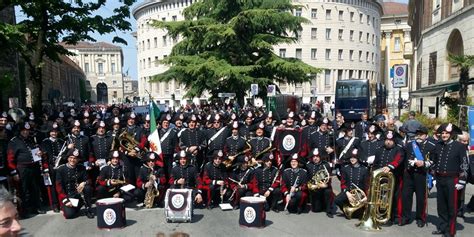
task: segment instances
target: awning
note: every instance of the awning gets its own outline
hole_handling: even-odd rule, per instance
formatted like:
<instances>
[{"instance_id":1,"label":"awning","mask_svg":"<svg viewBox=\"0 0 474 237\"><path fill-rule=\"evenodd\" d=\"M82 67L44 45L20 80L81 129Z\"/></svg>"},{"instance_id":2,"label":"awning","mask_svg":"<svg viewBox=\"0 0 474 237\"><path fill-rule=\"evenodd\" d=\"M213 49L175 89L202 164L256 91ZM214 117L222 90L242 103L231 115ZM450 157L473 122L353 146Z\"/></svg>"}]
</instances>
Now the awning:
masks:
<instances>
[{"instance_id":1,"label":"awning","mask_svg":"<svg viewBox=\"0 0 474 237\"><path fill-rule=\"evenodd\" d=\"M460 86L459 85L459 81L455 80L457 81L450 81L432 85L422 88L418 90L409 92L411 98L424 97L443 97L445 92L455 92L459 91Z\"/></svg>"}]
</instances>

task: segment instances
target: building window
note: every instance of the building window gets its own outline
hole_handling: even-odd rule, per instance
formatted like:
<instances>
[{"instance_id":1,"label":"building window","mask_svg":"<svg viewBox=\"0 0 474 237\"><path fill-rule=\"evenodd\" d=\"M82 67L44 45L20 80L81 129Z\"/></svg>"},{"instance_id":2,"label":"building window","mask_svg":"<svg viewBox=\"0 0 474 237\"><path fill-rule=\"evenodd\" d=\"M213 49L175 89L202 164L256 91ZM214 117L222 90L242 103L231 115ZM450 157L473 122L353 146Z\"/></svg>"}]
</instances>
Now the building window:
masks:
<instances>
[{"instance_id":1,"label":"building window","mask_svg":"<svg viewBox=\"0 0 474 237\"><path fill-rule=\"evenodd\" d=\"M325 85L326 87L330 87L331 85L331 71L329 70L325 70Z\"/></svg>"},{"instance_id":2,"label":"building window","mask_svg":"<svg viewBox=\"0 0 474 237\"><path fill-rule=\"evenodd\" d=\"M350 30L350 41L354 41L354 30Z\"/></svg>"},{"instance_id":3,"label":"building window","mask_svg":"<svg viewBox=\"0 0 474 237\"><path fill-rule=\"evenodd\" d=\"M354 12L350 12L350 21L353 22L354 22L354 18L355 14Z\"/></svg>"},{"instance_id":4,"label":"building window","mask_svg":"<svg viewBox=\"0 0 474 237\"><path fill-rule=\"evenodd\" d=\"M359 33L359 41L362 42L363 33L361 30Z\"/></svg>"},{"instance_id":5,"label":"building window","mask_svg":"<svg viewBox=\"0 0 474 237\"><path fill-rule=\"evenodd\" d=\"M166 21L166 17L162 17L162 21Z\"/></svg>"},{"instance_id":6,"label":"building window","mask_svg":"<svg viewBox=\"0 0 474 237\"><path fill-rule=\"evenodd\" d=\"M361 13L359 14L360 18L360 22L362 25L363 21L363 13Z\"/></svg>"},{"instance_id":7,"label":"building window","mask_svg":"<svg viewBox=\"0 0 474 237\"><path fill-rule=\"evenodd\" d=\"M317 49L313 48L311 50L311 58L312 60L316 60L317 58Z\"/></svg>"},{"instance_id":8,"label":"building window","mask_svg":"<svg viewBox=\"0 0 474 237\"><path fill-rule=\"evenodd\" d=\"M337 80L342 80L343 78L343 70L338 70L338 73Z\"/></svg>"},{"instance_id":9,"label":"building window","mask_svg":"<svg viewBox=\"0 0 474 237\"><path fill-rule=\"evenodd\" d=\"M369 52L366 52L366 62L369 62Z\"/></svg>"},{"instance_id":10,"label":"building window","mask_svg":"<svg viewBox=\"0 0 474 237\"><path fill-rule=\"evenodd\" d=\"M354 50L350 50L349 53L349 58L352 62L354 60L353 56L354 52Z\"/></svg>"},{"instance_id":11,"label":"building window","mask_svg":"<svg viewBox=\"0 0 474 237\"><path fill-rule=\"evenodd\" d=\"M331 11L332 10L328 9L326 11L326 20L330 20L331 18Z\"/></svg>"},{"instance_id":12,"label":"building window","mask_svg":"<svg viewBox=\"0 0 474 237\"><path fill-rule=\"evenodd\" d=\"M88 54L84 54L85 58L86 57L90 56Z\"/></svg>"},{"instance_id":13,"label":"building window","mask_svg":"<svg viewBox=\"0 0 474 237\"><path fill-rule=\"evenodd\" d=\"M295 52L295 58L300 59L301 61L302 57L302 49L298 48L300 49L296 49Z\"/></svg>"},{"instance_id":14,"label":"building window","mask_svg":"<svg viewBox=\"0 0 474 237\"><path fill-rule=\"evenodd\" d=\"M432 52L434 53L430 53L429 60L429 72L428 81L428 85L431 85L436 83L437 63L437 52Z\"/></svg>"},{"instance_id":15,"label":"building window","mask_svg":"<svg viewBox=\"0 0 474 237\"><path fill-rule=\"evenodd\" d=\"M330 28L326 28L326 40L330 40L331 38L331 29Z\"/></svg>"},{"instance_id":16,"label":"building window","mask_svg":"<svg viewBox=\"0 0 474 237\"><path fill-rule=\"evenodd\" d=\"M154 48L157 48L158 47L157 38L158 37L154 37Z\"/></svg>"},{"instance_id":17,"label":"building window","mask_svg":"<svg viewBox=\"0 0 474 237\"><path fill-rule=\"evenodd\" d=\"M343 40L343 29L339 29L338 34L338 38L339 40Z\"/></svg>"},{"instance_id":18,"label":"building window","mask_svg":"<svg viewBox=\"0 0 474 237\"><path fill-rule=\"evenodd\" d=\"M371 59L372 63L376 62L374 60L374 53L371 53Z\"/></svg>"},{"instance_id":19,"label":"building window","mask_svg":"<svg viewBox=\"0 0 474 237\"><path fill-rule=\"evenodd\" d=\"M164 47L167 46L167 36L163 36L162 39L162 43Z\"/></svg>"},{"instance_id":20,"label":"building window","mask_svg":"<svg viewBox=\"0 0 474 237\"><path fill-rule=\"evenodd\" d=\"M114 79L112 82L113 85L116 85L117 83L116 79L115 81Z\"/></svg>"},{"instance_id":21,"label":"building window","mask_svg":"<svg viewBox=\"0 0 474 237\"><path fill-rule=\"evenodd\" d=\"M339 21L343 21L343 19L344 11L340 10L339 13Z\"/></svg>"},{"instance_id":22,"label":"building window","mask_svg":"<svg viewBox=\"0 0 474 237\"><path fill-rule=\"evenodd\" d=\"M155 56L155 60L154 61L155 67L159 65L159 61L158 56Z\"/></svg>"},{"instance_id":23,"label":"building window","mask_svg":"<svg viewBox=\"0 0 474 237\"><path fill-rule=\"evenodd\" d=\"M115 74L115 70L116 72L115 67L115 63L111 63L111 73L114 74Z\"/></svg>"},{"instance_id":24,"label":"building window","mask_svg":"<svg viewBox=\"0 0 474 237\"><path fill-rule=\"evenodd\" d=\"M147 49L150 49L150 39L147 39Z\"/></svg>"},{"instance_id":25,"label":"building window","mask_svg":"<svg viewBox=\"0 0 474 237\"><path fill-rule=\"evenodd\" d=\"M362 52L360 49L359 54L359 61L362 61Z\"/></svg>"},{"instance_id":26,"label":"building window","mask_svg":"<svg viewBox=\"0 0 474 237\"><path fill-rule=\"evenodd\" d=\"M374 46L375 42L375 36L376 35L372 34L372 43Z\"/></svg>"},{"instance_id":27,"label":"building window","mask_svg":"<svg viewBox=\"0 0 474 237\"><path fill-rule=\"evenodd\" d=\"M175 15L176 16L172 16L172 21L177 21L177 16Z\"/></svg>"},{"instance_id":28,"label":"building window","mask_svg":"<svg viewBox=\"0 0 474 237\"><path fill-rule=\"evenodd\" d=\"M367 33L366 38L367 44L370 44L370 33Z\"/></svg>"},{"instance_id":29,"label":"building window","mask_svg":"<svg viewBox=\"0 0 474 237\"><path fill-rule=\"evenodd\" d=\"M295 16L300 17L302 16L302 10L303 9L299 8L295 10Z\"/></svg>"},{"instance_id":30,"label":"building window","mask_svg":"<svg viewBox=\"0 0 474 237\"><path fill-rule=\"evenodd\" d=\"M416 88L414 89L419 89L421 88L422 76L422 61L420 58L420 62L419 60L416 73Z\"/></svg>"},{"instance_id":31,"label":"building window","mask_svg":"<svg viewBox=\"0 0 474 237\"><path fill-rule=\"evenodd\" d=\"M296 31L295 36L298 40L301 40L302 36L302 32L303 31L300 30Z\"/></svg>"},{"instance_id":32,"label":"building window","mask_svg":"<svg viewBox=\"0 0 474 237\"><path fill-rule=\"evenodd\" d=\"M317 39L317 28L311 28L311 39Z\"/></svg>"},{"instance_id":33,"label":"building window","mask_svg":"<svg viewBox=\"0 0 474 237\"><path fill-rule=\"evenodd\" d=\"M286 58L286 49L280 49L279 52L279 56L282 58Z\"/></svg>"},{"instance_id":34,"label":"building window","mask_svg":"<svg viewBox=\"0 0 474 237\"><path fill-rule=\"evenodd\" d=\"M367 24L368 25L370 25L370 17L371 16L367 15L367 20L366 18Z\"/></svg>"},{"instance_id":35,"label":"building window","mask_svg":"<svg viewBox=\"0 0 474 237\"><path fill-rule=\"evenodd\" d=\"M394 51L396 52L400 52L401 50L401 41L400 37L395 37L394 40Z\"/></svg>"},{"instance_id":36,"label":"building window","mask_svg":"<svg viewBox=\"0 0 474 237\"><path fill-rule=\"evenodd\" d=\"M344 50L340 49L338 51L338 60L342 61L343 59L343 51Z\"/></svg>"},{"instance_id":37,"label":"building window","mask_svg":"<svg viewBox=\"0 0 474 237\"><path fill-rule=\"evenodd\" d=\"M89 63L85 63L84 65L84 69L85 73L89 73Z\"/></svg>"},{"instance_id":38,"label":"building window","mask_svg":"<svg viewBox=\"0 0 474 237\"><path fill-rule=\"evenodd\" d=\"M316 19L317 17L317 9L313 9L315 8L311 9L311 18Z\"/></svg>"},{"instance_id":39,"label":"building window","mask_svg":"<svg viewBox=\"0 0 474 237\"><path fill-rule=\"evenodd\" d=\"M99 74L103 74L104 70L103 67L103 63L98 63L98 72Z\"/></svg>"},{"instance_id":40,"label":"building window","mask_svg":"<svg viewBox=\"0 0 474 237\"><path fill-rule=\"evenodd\" d=\"M148 68L151 68L151 59L149 56L148 61Z\"/></svg>"},{"instance_id":41,"label":"building window","mask_svg":"<svg viewBox=\"0 0 474 237\"><path fill-rule=\"evenodd\" d=\"M326 49L325 54L325 58L326 60L330 60L331 53L331 49Z\"/></svg>"}]
</instances>

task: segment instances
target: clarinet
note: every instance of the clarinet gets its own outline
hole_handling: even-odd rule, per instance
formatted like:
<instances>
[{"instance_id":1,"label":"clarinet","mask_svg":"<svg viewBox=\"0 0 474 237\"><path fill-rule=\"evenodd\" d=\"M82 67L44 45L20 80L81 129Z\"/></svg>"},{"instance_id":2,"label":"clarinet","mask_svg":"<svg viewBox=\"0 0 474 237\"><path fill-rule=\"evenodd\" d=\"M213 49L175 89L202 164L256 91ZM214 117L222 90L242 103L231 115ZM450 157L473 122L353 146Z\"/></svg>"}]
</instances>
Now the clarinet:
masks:
<instances>
[{"instance_id":1,"label":"clarinet","mask_svg":"<svg viewBox=\"0 0 474 237\"><path fill-rule=\"evenodd\" d=\"M297 178L295 180L294 185L293 183L292 187L295 188L297 187L297 183L299 179L299 176L297 176ZM284 210L285 211L289 210L287 209L289 204L289 200L288 202L286 202ZM295 194L294 192L290 192L290 201L291 199L294 195Z\"/></svg>"}]
</instances>

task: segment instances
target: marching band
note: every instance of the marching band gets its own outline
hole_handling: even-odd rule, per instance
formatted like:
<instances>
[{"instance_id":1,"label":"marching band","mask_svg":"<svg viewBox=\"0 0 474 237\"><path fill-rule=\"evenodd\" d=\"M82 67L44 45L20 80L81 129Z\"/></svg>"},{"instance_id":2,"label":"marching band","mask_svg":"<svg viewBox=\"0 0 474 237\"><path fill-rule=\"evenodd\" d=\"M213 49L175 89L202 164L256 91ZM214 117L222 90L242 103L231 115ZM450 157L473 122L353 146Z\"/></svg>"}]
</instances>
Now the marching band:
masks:
<instances>
[{"instance_id":1,"label":"marching band","mask_svg":"<svg viewBox=\"0 0 474 237\"><path fill-rule=\"evenodd\" d=\"M0 175L8 177L9 183L2 183L20 197L19 213L22 217L45 212L44 205L58 213L61 209L66 219L79 215L81 207L85 205L87 218L94 218L91 208L96 199L122 197L128 206L162 207L167 189L192 189L193 206L212 209L223 203L230 203L234 209L239 209L241 197L258 196L266 200L265 211L286 212L299 214L307 210L326 213L329 218L333 218L336 205L347 218L369 215L366 204L381 205L372 208L389 210L385 226L394 223L405 225L413 221L421 228L426 225L428 188L426 180L430 174L436 179L438 216L441 223L433 233L454 237L459 195L468 181L468 155L466 145L455 140L462 132L454 124L442 124L435 132L435 138L429 136L430 131L424 127L409 128L410 137L404 127L397 129L383 124L383 117L370 123L365 113L357 124L345 122L339 113L334 122L315 111L304 112L297 114L290 110L285 118L275 119L272 113L255 109L238 111L218 109L212 110L186 110L162 113L157 122L162 153L153 152L148 141L150 130L150 116L136 114L124 107L112 107L109 114L102 109L86 108L78 114L75 110L44 113L39 120L33 114L22 121L14 121L10 115L3 113L0 119L0 152L1 158ZM381 180L381 187L372 187L371 173L376 170L393 175L393 199L381 198L385 203L372 200L375 190L384 188L385 181ZM340 180L340 192L336 195L332 182L336 178ZM416 216L411 215L414 193ZM123 189L127 185L134 188Z\"/></svg>"}]
</instances>

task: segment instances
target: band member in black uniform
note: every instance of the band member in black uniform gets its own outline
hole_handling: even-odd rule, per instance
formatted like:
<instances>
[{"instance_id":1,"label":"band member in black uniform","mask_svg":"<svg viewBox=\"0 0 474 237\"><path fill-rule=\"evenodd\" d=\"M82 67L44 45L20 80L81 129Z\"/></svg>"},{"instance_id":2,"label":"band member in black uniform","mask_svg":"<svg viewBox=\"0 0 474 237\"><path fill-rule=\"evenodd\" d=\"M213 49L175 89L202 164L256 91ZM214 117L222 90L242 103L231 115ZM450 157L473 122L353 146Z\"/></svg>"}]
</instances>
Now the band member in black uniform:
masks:
<instances>
[{"instance_id":1,"label":"band member in black uniform","mask_svg":"<svg viewBox=\"0 0 474 237\"><path fill-rule=\"evenodd\" d=\"M205 135L202 130L198 130L196 126L198 121L196 115L192 114L189 118L188 123L188 128L183 131L179 139L179 146L181 150L185 150L189 155L190 159L190 164L197 165L196 169L197 168L201 167L203 160L203 151L206 146L207 140L206 142Z\"/></svg>"},{"instance_id":2,"label":"band member in black uniform","mask_svg":"<svg viewBox=\"0 0 474 237\"><path fill-rule=\"evenodd\" d=\"M251 157L257 159L255 160L259 160L263 157L261 157L265 152L263 152L270 149L272 145L271 140L267 137L264 136L264 127L263 123L260 123L257 128L255 133L256 137L252 138L249 142L249 143L251 147ZM259 156L261 156L260 157L256 157Z\"/></svg>"},{"instance_id":3,"label":"band member in black uniform","mask_svg":"<svg viewBox=\"0 0 474 237\"><path fill-rule=\"evenodd\" d=\"M368 166L367 161L369 157L374 158L375 154L375 153L379 148L383 146L384 142L381 140L377 138L377 134L379 134L380 130L377 124L372 124L366 127L366 129L367 139L362 141L359 146L358 150L360 163L363 165Z\"/></svg>"},{"instance_id":4,"label":"band member in black uniform","mask_svg":"<svg viewBox=\"0 0 474 237\"><path fill-rule=\"evenodd\" d=\"M249 111L244 117L244 123L243 125L239 127L239 135L248 141L254 136L254 132L256 127L254 123L253 125L253 116L252 112Z\"/></svg>"},{"instance_id":5,"label":"band member in black uniform","mask_svg":"<svg viewBox=\"0 0 474 237\"><path fill-rule=\"evenodd\" d=\"M286 210L300 214L302 211L308 195L307 192L307 171L299 167L299 159L298 154L294 154L291 158L290 164L290 168L285 169L282 175L281 187L281 191L283 194Z\"/></svg>"},{"instance_id":6,"label":"band member in black uniform","mask_svg":"<svg viewBox=\"0 0 474 237\"><path fill-rule=\"evenodd\" d=\"M375 156L373 162L373 170L382 169L384 173L392 172L394 176L395 182L395 186L393 192L392 208L391 219L384 225L389 226L393 223L396 215L399 219L399 225L401 222L401 216L402 212L401 207L397 204L401 204L401 190L403 166L404 152L400 146L396 144L397 137L400 135L392 131L387 131L385 134L385 139L384 144L381 148L376 151ZM368 163L371 164L372 160L368 160Z\"/></svg>"},{"instance_id":7,"label":"band member in black uniform","mask_svg":"<svg viewBox=\"0 0 474 237\"><path fill-rule=\"evenodd\" d=\"M427 140L428 136L428 129L425 127L420 127L417 131L414 137L416 140L408 142L405 148L406 159L405 160L405 169L403 174L402 201L402 220L399 225L404 225L409 223L412 217L411 212L412 211L413 195L415 192L416 198L416 222L418 227L423 227L426 223L427 191L427 173L432 163L432 158L429 156L433 156L436 148L436 145ZM416 146L420 152L418 158L416 155L417 153L412 142L416 142Z\"/></svg>"},{"instance_id":8,"label":"band member in black uniform","mask_svg":"<svg viewBox=\"0 0 474 237\"><path fill-rule=\"evenodd\" d=\"M107 136L109 136L112 142L111 147L112 150L116 150L119 149L119 143L120 127L120 121L118 117L116 117L111 120L112 123L111 130L107 131Z\"/></svg>"},{"instance_id":9,"label":"band member in black uniform","mask_svg":"<svg viewBox=\"0 0 474 237\"><path fill-rule=\"evenodd\" d=\"M110 164L103 167L100 171L100 173L97 179L97 197L98 199L115 197L116 198L122 197L125 201L127 203L131 202L134 198L133 194L120 190L121 187L128 184L126 178L125 171L124 167L119 163L123 155L118 150L111 152Z\"/></svg>"},{"instance_id":10,"label":"band member in black uniform","mask_svg":"<svg viewBox=\"0 0 474 237\"><path fill-rule=\"evenodd\" d=\"M309 155L312 150L310 147L311 143L310 144L312 134L317 132L318 131L317 120L317 116L316 111L312 111L307 117L308 122L307 126L304 126L302 130L302 136L303 142L301 151L299 156L306 157Z\"/></svg>"},{"instance_id":11,"label":"band member in black uniform","mask_svg":"<svg viewBox=\"0 0 474 237\"><path fill-rule=\"evenodd\" d=\"M162 153L164 161L164 167L165 175L168 180L173 166L174 158L174 154L177 149L178 141L177 130L170 127L171 116L168 114L161 118L161 128L158 130L161 144Z\"/></svg>"},{"instance_id":12,"label":"band member in black uniform","mask_svg":"<svg viewBox=\"0 0 474 237\"><path fill-rule=\"evenodd\" d=\"M66 219L70 219L76 217L79 213L82 206L85 205L86 209L87 209L86 214L88 218L93 218L94 214L92 210L92 193L93 191L87 176L86 170L84 166L79 164L79 157L80 153L78 149L69 149L66 155L68 163L60 166L57 171L56 188L58 195L59 201L62 207L63 215Z\"/></svg>"},{"instance_id":13,"label":"band member in black uniform","mask_svg":"<svg viewBox=\"0 0 474 237\"><path fill-rule=\"evenodd\" d=\"M361 116L361 121L357 122L355 126L355 137L357 137L361 140L360 141L366 140L367 130L367 129L369 126L368 117L367 113L364 112Z\"/></svg>"},{"instance_id":14,"label":"band member in black uniform","mask_svg":"<svg viewBox=\"0 0 474 237\"><path fill-rule=\"evenodd\" d=\"M90 117L89 116L89 112L86 110L83 114L82 122L81 123L81 127L82 135L87 136L85 137L90 137L93 135L93 131L94 129L91 123Z\"/></svg>"},{"instance_id":15,"label":"band member in black uniform","mask_svg":"<svg viewBox=\"0 0 474 237\"><path fill-rule=\"evenodd\" d=\"M11 193L13 193L13 187L9 187L7 178L9 175L7 157L7 152L8 144L12 136L10 132L7 128L8 120L8 115L6 112L2 112L0 116L0 177L4 177L5 179L1 181L0 180L0 185L4 185L4 187L8 188Z\"/></svg>"},{"instance_id":16,"label":"band member in black uniform","mask_svg":"<svg viewBox=\"0 0 474 237\"><path fill-rule=\"evenodd\" d=\"M231 136L225 139L224 151L224 155L230 160L228 161L232 160L232 162L237 162L240 160L244 159L245 155L244 152L246 149L250 149L247 144L245 139L243 137L239 136L239 128L238 123L236 120L232 125Z\"/></svg>"},{"instance_id":17,"label":"band member in black uniform","mask_svg":"<svg viewBox=\"0 0 474 237\"><path fill-rule=\"evenodd\" d=\"M56 176L56 172L55 168L57 160L63 158L58 156L64 154L58 154L62 151L67 149L66 144L62 139L58 138L58 127L56 123L53 123L50 129L49 133L49 137L43 140L40 146L40 150L41 150L45 160L48 164L48 169L44 171L48 173L51 180L52 185L50 188L50 205L54 212L59 212L59 206L57 194L55 186ZM59 162L58 161L58 165L60 165L67 161Z\"/></svg>"},{"instance_id":18,"label":"band member in black uniform","mask_svg":"<svg viewBox=\"0 0 474 237\"><path fill-rule=\"evenodd\" d=\"M109 154L111 150L112 141L112 137L106 136L106 126L104 121L100 121L98 125L99 125L95 134L90 138L91 146L90 158L88 159L97 167L102 167L106 165L109 160ZM95 170L98 171L98 169Z\"/></svg>"},{"instance_id":19,"label":"band member in black uniform","mask_svg":"<svg viewBox=\"0 0 474 237\"><path fill-rule=\"evenodd\" d=\"M171 175L169 182L170 188L179 189L192 189L192 196L193 194L195 204L202 204L203 200L202 195L202 191L198 189L201 185L201 181L199 175L198 169L193 165L189 163L189 159L186 152L183 150L179 152L179 163L177 166L173 167Z\"/></svg>"},{"instance_id":20,"label":"band member in black uniform","mask_svg":"<svg viewBox=\"0 0 474 237\"><path fill-rule=\"evenodd\" d=\"M281 177L280 172L277 168L272 165L274 158L272 153L266 153L262 158L263 166L256 169L253 173L253 182L252 180L254 190L253 191L254 195L257 195L265 197L267 202L265 204L265 210L268 211L271 209L276 212L279 212L278 203L281 199L281 192L280 187Z\"/></svg>"},{"instance_id":21,"label":"band member in black uniform","mask_svg":"<svg viewBox=\"0 0 474 237\"><path fill-rule=\"evenodd\" d=\"M228 200L231 201L234 208L235 209L239 208L240 204L240 198L243 197L252 195L253 186L252 180L253 170L249 168L248 162L249 160L247 156L243 160L239 160L233 165L237 168L229 175L229 185L232 191L231 195Z\"/></svg>"},{"instance_id":22,"label":"band member in black uniform","mask_svg":"<svg viewBox=\"0 0 474 237\"><path fill-rule=\"evenodd\" d=\"M212 123L212 128L207 129L206 134L207 144L208 142L207 149L208 147L206 156L207 160L205 162L209 162L213 160L213 156L216 151L223 150L227 138L229 137L230 133L229 129L225 126L222 125L221 116L217 114L213 116L212 115L210 120L208 121Z\"/></svg>"},{"instance_id":23,"label":"band member in black uniform","mask_svg":"<svg viewBox=\"0 0 474 237\"><path fill-rule=\"evenodd\" d=\"M311 204L312 212L318 212L325 211L327 216L330 218L333 218L332 209L333 205L334 195L331 184L331 179L330 175L332 171L330 165L327 161L328 156L329 155L325 154L326 159L322 159L322 158L317 148L315 148L312 153L312 156L309 162L307 163L306 168L308 172L308 181L309 197ZM318 172L322 172L326 174L327 179L316 183L312 180Z\"/></svg>"},{"instance_id":24,"label":"band member in black uniform","mask_svg":"<svg viewBox=\"0 0 474 237\"><path fill-rule=\"evenodd\" d=\"M334 152L334 145L333 138L330 134L328 128L328 126L330 122L327 118L322 118L319 122L319 130L315 132L312 132L310 136L309 145L310 150L314 150L316 147L320 153L326 152L328 155L333 156Z\"/></svg>"},{"instance_id":25,"label":"band member in black uniform","mask_svg":"<svg viewBox=\"0 0 474 237\"><path fill-rule=\"evenodd\" d=\"M266 116L265 121L265 129L264 136L270 138L273 132L273 130L275 126L276 121L273 117L273 115L272 111L269 111Z\"/></svg>"},{"instance_id":26,"label":"band member in black uniform","mask_svg":"<svg viewBox=\"0 0 474 237\"><path fill-rule=\"evenodd\" d=\"M69 149L75 148L79 150L79 155L80 153L79 160L80 163L85 165L87 170L91 168L90 163L93 160L89 160L90 156L90 143L89 145L90 139L86 136L81 134L81 125L79 121L75 120L72 124L71 133L65 138L70 146L68 146L68 150ZM89 163L89 164L84 163L86 162Z\"/></svg>"},{"instance_id":27,"label":"band member in black uniform","mask_svg":"<svg viewBox=\"0 0 474 237\"><path fill-rule=\"evenodd\" d=\"M143 162L142 161L139 156L139 152L144 148L139 146L129 151L125 151L126 157L124 160L124 165L127 170L127 175L128 175L127 179L128 179L130 183L136 183L138 174ZM131 112L127 120L126 127L122 130L132 136L139 145L142 137L142 128L137 125L135 121L136 117L135 113Z\"/></svg>"},{"instance_id":28,"label":"band member in black uniform","mask_svg":"<svg viewBox=\"0 0 474 237\"><path fill-rule=\"evenodd\" d=\"M41 169L39 161L35 161L31 150L38 146L32 140L30 136L30 130L31 128L28 122L20 123L18 127L19 131L19 134L11 139L8 145L7 156L9 169L14 181L20 184L20 197L23 202L21 208L21 216L27 216L29 211L30 214L43 214L46 212L40 209L40 207L39 188L43 179L41 177ZM40 151L34 155L41 157L42 155Z\"/></svg>"},{"instance_id":29,"label":"band member in black uniform","mask_svg":"<svg viewBox=\"0 0 474 237\"><path fill-rule=\"evenodd\" d=\"M207 163L204 167L202 178L202 183L200 189L203 191L208 208L212 208L223 202L226 197L226 193L227 189L225 184L227 179L227 173L225 168L222 162L224 158L224 153L221 151L215 151L212 161Z\"/></svg>"},{"instance_id":30,"label":"band member in black uniform","mask_svg":"<svg viewBox=\"0 0 474 237\"><path fill-rule=\"evenodd\" d=\"M456 226L458 194L461 189L465 188L466 183L467 159L465 146L454 139L456 135L462 133L458 127L450 123L445 123L438 128L437 132L441 134L441 141L437 144L435 155L433 159L433 165L432 170L436 179L437 199L437 210L440 221L434 234L442 234L445 236L454 236L456 233Z\"/></svg>"},{"instance_id":31,"label":"band member in black uniform","mask_svg":"<svg viewBox=\"0 0 474 237\"><path fill-rule=\"evenodd\" d=\"M367 193L369 186L369 173L368 168L360 164L359 161L358 150L354 149L351 153L350 164L341 168L341 191L336 197L334 202L344 214L343 207L344 205L348 205L351 200L355 200L353 195L349 192L355 188L360 188L366 194L365 198L360 201L367 202ZM362 207L361 210L355 212L353 216L360 216L364 213Z\"/></svg>"},{"instance_id":32,"label":"band member in black uniform","mask_svg":"<svg viewBox=\"0 0 474 237\"><path fill-rule=\"evenodd\" d=\"M351 156L351 152L354 148L358 148L360 143L360 139L359 138L354 136L354 129L353 124L348 122L349 123L344 123L340 128L340 129L344 134L344 136L336 140L336 148L339 161L342 165L349 163L349 159Z\"/></svg>"},{"instance_id":33,"label":"band member in black uniform","mask_svg":"<svg viewBox=\"0 0 474 237\"><path fill-rule=\"evenodd\" d=\"M159 196L154 198L155 204L161 206L164 199L165 192L166 186L166 179L165 174L163 168L156 165L158 159L158 155L154 152L150 152L145 155L144 159L144 163L140 170L136 185L137 186L134 192L138 203L143 203L144 201L147 190L153 186L159 190Z\"/></svg>"}]
</instances>

